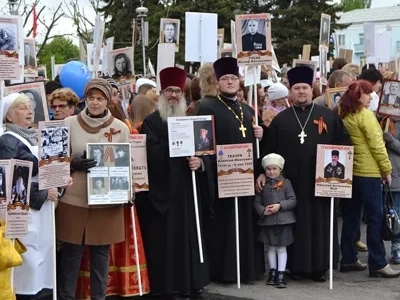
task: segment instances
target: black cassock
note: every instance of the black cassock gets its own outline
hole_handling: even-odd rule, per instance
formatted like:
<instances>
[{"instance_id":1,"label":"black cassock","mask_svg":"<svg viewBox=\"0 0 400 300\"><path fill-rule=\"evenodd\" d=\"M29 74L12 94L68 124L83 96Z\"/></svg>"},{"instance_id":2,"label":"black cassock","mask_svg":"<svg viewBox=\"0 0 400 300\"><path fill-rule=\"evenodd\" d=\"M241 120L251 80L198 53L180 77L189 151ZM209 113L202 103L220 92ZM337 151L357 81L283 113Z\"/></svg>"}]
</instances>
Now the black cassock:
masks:
<instances>
[{"instance_id":1,"label":"black cassock","mask_svg":"<svg viewBox=\"0 0 400 300\"><path fill-rule=\"evenodd\" d=\"M236 265L236 248L235 217L234 198L218 198L216 157L212 155L213 171L213 187L215 194L211 204L212 210L204 212L204 222L211 281L233 282L237 280ZM232 112L218 99L205 97L196 103L194 115L213 115L215 122L215 135L216 145L252 143L255 163L256 161L256 141L253 129L253 120L254 110L245 103L235 102L241 105L244 115L244 125L246 128L246 137L242 137L242 133L239 129L240 123ZM257 237L256 215L253 209L253 205L254 197L242 197L238 199L239 211L240 259L241 281L252 281L264 272L263 253L263 245L257 241ZM240 118L240 107L231 100L223 98L221 99L233 109Z\"/></svg>"},{"instance_id":2,"label":"black cassock","mask_svg":"<svg viewBox=\"0 0 400 300\"><path fill-rule=\"evenodd\" d=\"M329 268L329 236L330 214L330 198L314 197L315 187L316 165L317 144L348 144L349 138L341 120L332 110L323 106L315 105L304 131L307 135L302 145L298 136L301 132L301 128L295 116L295 111L302 125L304 125L313 106L312 104L303 109L296 106L288 108L276 116L270 124L266 146L263 150L262 154L279 153L285 160L283 175L291 181L297 198L296 215L297 220L294 226L294 244L288 247L288 269L295 274L309 274L326 272ZM338 263L339 250L337 228L337 220L335 216L334 229L334 265ZM318 121L322 117L328 131L318 132L318 125L313 121ZM350 198L343 201L351 201Z\"/></svg>"},{"instance_id":3,"label":"black cassock","mask_svg":"<svg viewBox=\"0 0 400 300\"><path fill-rule=\"evenodd\" d=\"M195 219L191 171L186 158L170 158L169 154L167 122L163 122L158 111L149 115L144 121L139 133L147 135L146 139L149 182L149 193L137 193L136 203L138 218L140 223L147 262L151 291L155 295L171 295L175 293L188 294L209 284L208 264L206 258L202 265L200 261ZM197 177L200 181L202 175L206 178L206 172L196 172ZM198 185L196 190L200 191L202 187ZM206 166L211 164L204 159ZM198 196L199 206L202 198ZM203 252L205 252L204 241L203 243Z\"/></svg>"}]
</instances>

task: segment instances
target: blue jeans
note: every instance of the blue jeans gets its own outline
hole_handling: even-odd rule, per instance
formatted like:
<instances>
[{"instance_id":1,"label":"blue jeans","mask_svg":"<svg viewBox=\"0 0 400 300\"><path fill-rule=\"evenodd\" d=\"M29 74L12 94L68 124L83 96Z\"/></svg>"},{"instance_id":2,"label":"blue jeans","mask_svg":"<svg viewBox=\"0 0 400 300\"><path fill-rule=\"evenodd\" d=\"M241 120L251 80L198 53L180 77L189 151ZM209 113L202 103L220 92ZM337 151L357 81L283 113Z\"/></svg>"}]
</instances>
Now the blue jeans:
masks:
<instances>
[{"instance_id":1,"label":"blue jeans","mask_svg":"<svg viewBox=\"0 0 400 300\"><path fill-rule=\"evenodd\" d=\"M369 255L368 260L369 270L378 270L383 268L388 264L385 258L386 253L382 239L382 224L383 216L382 199L381 178L373 178L353 176L353 199L343 199L344 204L343 221L341 239L341 251L342 255L341 264L354 264L358 259L358 254L354 247L354 243L361 218L362 208L364 208L367 224L367 243Z\"/></svg>"},{"instance_id":2,"label":"blue jeans","mask_svg":"<svg viewBox=\"0 0 400 300\"><path fill-rule=\"evenodd\" d=\"M394 203L394 208L398 216L399 215L400 217L400 192L392 192ZM394 240L392 240L391 251L392 258L393 256L394 258L394 252L396 251L400 251L400 238Z\"/></svg>"}]
</instances>

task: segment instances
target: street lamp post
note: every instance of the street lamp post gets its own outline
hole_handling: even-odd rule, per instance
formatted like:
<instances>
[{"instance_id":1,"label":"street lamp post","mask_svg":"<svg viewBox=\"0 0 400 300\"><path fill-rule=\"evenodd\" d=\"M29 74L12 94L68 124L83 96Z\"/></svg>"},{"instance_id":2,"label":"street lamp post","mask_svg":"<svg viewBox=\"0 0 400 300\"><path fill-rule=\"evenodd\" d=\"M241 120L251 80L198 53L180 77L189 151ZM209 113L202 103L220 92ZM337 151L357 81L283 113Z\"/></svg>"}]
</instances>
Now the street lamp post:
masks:
<instances>
[{"instance_id":1,"label":"street lamp post","mask_svg":"<svg viewBox=\"0 0 400 300\"><path fill-rule=\"evenodd\" d=\"M143 75L146 76L146 58L145 49L147 37L146 27L145 22L145 18L147 17L148 9L145 7L141 6L136 9L137 17L137 19L140 19L141 27L141 39L142 47L143 67Z\"/></svg>"},{"instance_id":2,"label":"street lamp post","mask_svg":"<svg viewBox=\"0 0 400 300\"><path fill-rule=\"evenodd\" d=\"M17 7L19 0L8 0L9 10L11 15L18 15L18 11L16 7Z\"/></svg>"}]
</instances>

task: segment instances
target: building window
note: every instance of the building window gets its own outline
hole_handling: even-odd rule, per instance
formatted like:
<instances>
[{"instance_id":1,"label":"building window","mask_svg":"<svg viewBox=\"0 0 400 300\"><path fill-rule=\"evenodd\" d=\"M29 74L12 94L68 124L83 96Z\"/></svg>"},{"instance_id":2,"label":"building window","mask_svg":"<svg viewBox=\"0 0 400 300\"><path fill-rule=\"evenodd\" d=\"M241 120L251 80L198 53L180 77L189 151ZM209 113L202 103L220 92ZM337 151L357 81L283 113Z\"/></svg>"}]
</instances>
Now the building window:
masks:
<instances>
[{"instance_id":1,"label":"building window","mask_svg":"<svg viewBox=\"0 0 400 300\"><path fill-rule=\"evenodd\" d=\"M364 43L364 33L359 33L359 44L363 45Z\"/></svg>"},{"instance_id":2,"label":"building window","mask_svg":"<svg viewBox=\"0 0 400 300\"><path fill-rule=\"evenodd\" d=\"M343 34L341 34L337 36L337 40L338 46L345 46L345 35Z\"/></svg>"}]
</instances>

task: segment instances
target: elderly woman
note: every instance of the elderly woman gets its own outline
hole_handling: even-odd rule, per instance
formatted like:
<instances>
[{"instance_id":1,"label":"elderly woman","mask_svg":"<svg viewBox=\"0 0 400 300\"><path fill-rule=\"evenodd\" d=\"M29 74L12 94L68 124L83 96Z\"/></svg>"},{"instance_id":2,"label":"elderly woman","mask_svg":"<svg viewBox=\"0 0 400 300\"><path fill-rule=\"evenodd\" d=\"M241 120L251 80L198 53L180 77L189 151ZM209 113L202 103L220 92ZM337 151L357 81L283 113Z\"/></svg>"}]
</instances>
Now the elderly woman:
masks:
<instances>
[{"instance_id":1,"label":"elderly woman","mask_svg":"<svg viewBox=\"0 0 400 300\"><path fill-rule=\"evenodd\" d=\"M362 271L367 269L367 264L360 263L354 245L363 206L366 215L367 227L367 243L369 256L368 260L369 276L374 277L381 276L385 278L400 277L400 271L393 270L387 262L385 256L385 250L382 239L382 225L383 216L381 187L382 179L390 185L392 168L384 143L382 130L373 112L368 109L372 98L373 86L365 80L359 80L351 84L343 95L339 104L339 114L350 136L354 149L353 182L353 199L343 202L343 222L341 240L342 259L340 268L341 272Z\"/></svg>"},{"instance_id":2,"label":"elderly woman","mask_svg":"<svg viewBox=\"0 0 400 300\"><path fill-rule=\"evenodd\" d=\"M70 126L70 138L72 153L71 172L76 184L75 188L66 191L64 198L59 201L56 216L56 229L57 239L63 242L61 257L58 294L58 300L66 300L75 299L75 295L81 260L86 244L90 249L90 276L91 300L104 300L106 296L107 282L109 267L110 244L117 243L124 241L124 210L122 205L88 206L87 181L87 172L97 164L93 159L86 158L86 143L128 143L129 131L126 125L113 117L107 107L112 97L112 86L104 79L92 79L85 86L84 94L88 105L79 115L70 117L66 119Z\"/></svg>"},{"instance_id":3,"label":"elderly woman","mask_svg":"<svg viewBox=\"0 0 400 300\"><path fill-rule=\"evenodd\" d=\"M50 107L53 113L53 120L63 120L68 117L73 115L77 105L79 101L79 97L72 90L68 88L60 88L51 93L49 97L49 101Z\"/></svg>"},{"instance_id":4,"label":"elderly woman","mask_svg":"<svg viewBox=\"0 0 400 300\"><path fill-rule=\"evenodd\" d=\"M53 289L53 275L52 252L55 245L52 234L52 226L55 225L51 223L53 211L50 201L57 201L59 195L56 187L48 190L39 190L38 181L38 148L37 133L36 129L31 127L33 119L33 114L30 105L30 99L22 94L14 93L9 95L1 100L1 114L2 120L5 125L5 132L0 138L0 159L4 160L9 159L18 159L32 162L33 164L30 194L30 203L28 233L20 240L25 244L27 251L23 256L23 265L14 269L14 290L18 297L25 296L31 300L44 289Z\"/></svg>"}]
</instances>

